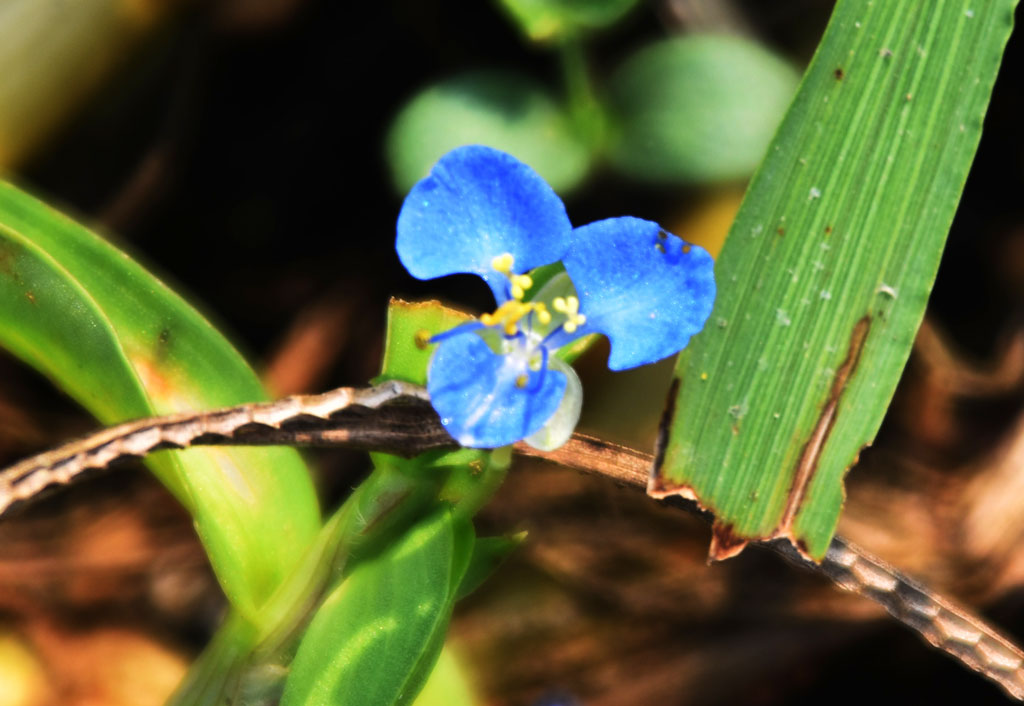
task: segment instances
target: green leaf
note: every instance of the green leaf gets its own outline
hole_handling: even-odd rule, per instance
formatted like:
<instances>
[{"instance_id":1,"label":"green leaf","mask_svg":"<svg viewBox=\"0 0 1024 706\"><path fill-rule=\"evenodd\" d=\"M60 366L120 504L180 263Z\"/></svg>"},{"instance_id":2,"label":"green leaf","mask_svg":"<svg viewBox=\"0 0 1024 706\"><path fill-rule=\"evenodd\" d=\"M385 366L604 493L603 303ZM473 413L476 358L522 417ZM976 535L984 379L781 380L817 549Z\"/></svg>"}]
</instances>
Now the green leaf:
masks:
<instances>
[{"instance_id":1,"label":"green leaf","mask_svg":"<svg viewBox=\"0 0 1024 706\"><path fill-rule=\"evenodd\" d=\"M747 540L786 536L814 559L825 555L843 503L843 475L878 429L908 355L927 302L950 224L979 140L985 111L1012 23L1014 1L909 3L840 0L801 88L747 194L716 266L720 294L707 328L681 356L676 371L678 386L663 463L652 481L652 492L693 494L717 516L712 557L730 556Z\"/></svg>"},{"instance_id":2,"label":"green leaf","mask_svg":"<svg viewBox=\"0 0 1024 706\"><path fill-rule=\"evenodd\" d=\"M168 706L220 705L226 703L277 704L283 691L288 665L294 657L299 641L323 598L362 560L375 556L437 507L438 488L445 480L443 469L432 475L406 473L407 468L389 464L377 466L324 523L316 539L301 555L293 569L271 597L261 607L261 623L258 627L235 612L230 613L200 657L195 661Z\"/></svg>"},{"instance_id":3,"label":"green leaf","mask_svg":"<svg viewBox=\"0 0 1024 706\"><path fill-rule=\"evenodd\" d=\"M429 361L435 345L424 342L431 335L446 331L472 319L472 315L444 306L435 300L412 303L392 298L388 308L385 347L381 373L374 381L399 380L420 385L426 384Z\"/></svg>"},{"instance_id":4,"label":"green leaf","mask_svg":"<svg viewBox=\"0 0 1024 706\"><path fill-rule=\"evenodd\" d=\"M129 257L83 227L9 184L0 183L0 344L43 373L105 424L153 415L231 405L263 399L265 394L256 376L226 340L192 308ZM227 596L248 618L259 619L259 607L286 575L299 551L313 539L319 526L319 513L310 477L300 457L290 449L216 449L158 453L147 458L147 464L193 515L196 527Z\"/></svg>"},{"instance_id":5,"label":"green leaf","mask_svg":"<svg viewBox=\"0 0 1024 706\"><path fill-rule=\"evenodd\" d=\"M281 706L386 706L411 703L426 680L440 652L458 585L464 575L473 543L472 525L465 519L456 520L450 509L442 508L419 523L379 555L358 565L343 583L324 600L300 644L285 687Z\"/></svg>"},{"instance_id":6,"label":"green leaf","mask_svg":"<svg viewBox=\"0 0 1024 706\"><path fill-rule=\"evenodd\" d=\"M471 517L499 486L510 463L510 455L507 450L499 453L485 450L463 448L453 451L423 454L413 459L406 459L382 453L370 454L375 466L391 466L413 475L421 474L436 475L442 472L449 474L445 487L441 490L441 498L452 503L464 514ZM452 328L472 318L467 314L446 307L435 301L412 303L392 299L389 305L386 341L381 375L376 378L376 382L398 379L425 386L430 357L436 344L420 345L417 341Z\"/></svg>"},{"instance_id":7,"label":"green leaf","mask_svg":"<svg viewBox=\"0 0 1024 706\"><path fill-rule=\"evenodd\" d=\"M472 555L466 572L459 586L456 598L460 600L474 592L505 560L511 553L517 549L526 541L527 533L524 531L510 536L502 536L478 538L473 545Z\"/></svg>"},{"instance_id":8,"label":"green leaf","mask_svg":"<svg viewBox=\"0 0 1024 706\"><path fill-rule=\"evenodd\" d=\"M390 129L387 141L387 154L395 185L400 193L405 193L426 174L438 159L453 148L468 144L485 144L507 152L533 167L558 192L568 191L580 182L589 170L591 158L588 149L574 134L571 121L540 86L520 75L501 71L480 71L457 76L427 88L410 100L400 111Z\"/></svg>"},{"instance_id":9,"label":"green leaf","mask_svg":"<svg viewBox=\"0 0 1024 706\"><path fill-rule=\"evenodd\" d=\"M748 177L757 166L796 89L798 75L788 63L759 45L737 37L696 35L657 42L638 51L612 76L608 96L618 133L611 139L610 158L615 166L634 178L651 181L684 182L721 181Z\"/></svg>"},{"instance_id":10,"label":"green leaf","mask_svg":"<svg viewBox=\"0 0 1024 706\"><path fill-rule=\"evenodd\" d=\"M611 25L620 19L636 4L637 0L500 0L502 5L528 38L534 41L546 41L574 36L583 30L598 29Z\"/></svg>"}]
</instances>

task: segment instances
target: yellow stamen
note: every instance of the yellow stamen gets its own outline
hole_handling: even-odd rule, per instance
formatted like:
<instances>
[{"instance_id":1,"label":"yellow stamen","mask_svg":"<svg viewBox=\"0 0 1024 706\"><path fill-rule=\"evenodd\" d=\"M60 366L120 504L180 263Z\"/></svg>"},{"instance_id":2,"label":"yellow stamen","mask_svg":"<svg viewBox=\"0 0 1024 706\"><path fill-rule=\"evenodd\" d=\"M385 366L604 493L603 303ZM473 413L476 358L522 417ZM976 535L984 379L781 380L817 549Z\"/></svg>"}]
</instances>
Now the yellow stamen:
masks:
<instances>
[{"instance_id":1,"label":"yellow stamen","mask_svg":"<svg viewBox=\"0 0 1024 706\"><path fill-rule=\"evenodd\" d=\"M514 257L509 253L504 253L504 254L497 256L492 259L491 265L494 270L500 273L508 275L511 271L514 264Z\"/></svg>"},{"instance_id":2,"label":"yellow stamen","mask_svg":"<svg viewBox=\"0 0 1024 706\"><path fill-rule=\"evenodd\" d=\"M505 302L491 314L482 314L481 319L482 323L487 326L492 326L504 322L507 318L515 313L515 309L522 305L521 303L509 300Z\"/></svg>"},{"instance_id":3,"label":"yellow stamen","mask_svg":"<svg viewBox=\"0 0 1024 706\"><path fill-rule=\"evenodd\" d=\"M538 320L543 324L550 323L551 317L544 303L523 302L518 300L510 300L505 302L492 313L481 315L480 320L486 326L493 326L502 325L505 334L512 337L518 333L518 323L531 312L537 312Z\"/></svg>"},{"instance_id":4,"label":"yellow stamen","mask_svg":"<svg viewBox=\"0 0 1024 706\"><path fill-rule=\"evenodd\" d=\"M518 323L533 307L529 304L525 304L517 300L510 300L503 303L496 311L491 314L485 314L481 316L481 322L487 326L503 325L505 334L511 336L515 335L518 330Z\"/></svg>"},{"instance_id":5,"label":"yellow stamen","mask_svg":"<svg viewBox=\"0 0 1024 706\"><path fill-rule=\"evenodd\" d=\"M533 286L533 280L528 274L514 274L512 270L514 263L514 256L508 253L505 253L493 258L491 262L492 268L499 273L505 275L508 279L510 283L510 290L513 298L517 300L521 300L525 297L525 292Z\"/></svg>"},{"instance_id":6,"label":"yellow stamen","mask_svg":"<svg viewBox=\"0 0 1024 706\"><path fill-rule=\"evenodd\" d=\"M529 378L527 374L523 373L516 377L515 383L516 387L521 389L526 387L529 381Z\"/></svg>"},{"instance_id":7,"label":"yellow stamen","mask_svg":"<svg viewBox=\"0 0 1024 706\"><path fill-rule=\"evenodd\" d=\"M514 299L521 300L525 295L525 291L529 289L533 286L533 281L530 275L508 275L511 285L511 293Z\"/></svg>"},{"instance_id":8,"label":"yellow stamen","mask_svg":"<svg viewBox=\"0 0 1024 706\"><path fill-rule=\"evenodd\" d=\"M556 297L552 302L552 306L556 311L565 315L567 321L562 325L565 332L571 334L575 332L579 326L583 325L586 321L586 316L579 313L579 301L577 297L567 297L569 298Z\"/></svg>"},{"instance_id":9,"label":"yellow stamen","mask_svg":"<svg viewBox=\"0 0 1024 706\"><path fill-rule=\"evenodd\" d=\"M534 303L534 310L536 311L538 320L540 324L545 325L550 324L552 317L544 302Z\"/></svg>"}]
</instances>

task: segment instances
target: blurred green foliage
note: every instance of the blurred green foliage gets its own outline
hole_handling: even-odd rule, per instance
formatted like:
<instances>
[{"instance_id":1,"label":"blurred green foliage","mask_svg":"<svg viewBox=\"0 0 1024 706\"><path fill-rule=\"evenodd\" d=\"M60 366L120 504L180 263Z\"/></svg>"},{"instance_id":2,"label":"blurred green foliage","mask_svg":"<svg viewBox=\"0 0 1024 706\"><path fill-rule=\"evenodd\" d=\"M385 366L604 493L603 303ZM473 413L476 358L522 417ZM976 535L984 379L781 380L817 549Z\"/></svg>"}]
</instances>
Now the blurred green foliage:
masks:
<instances>
[{"instance_id":1,"label":"blurred green foliage","mask_svg":"<svg viewBox=\"0 0 1024 706\"><path fill-rule=\"evenodd\" d=\"M789 63L749 40L730 36L696 35L653 42L629 58L611 77L608 93L614 132L608 151L612 163L627 175L638 180L673 182L713 182L747 178L758 164L797 87L799 75Z\"/></svg>"},{"instance_id":2,"label":"blurred green foliage","mask_svg":"<svg viewBox=\"0 0 1024 706\"><path fill-rule=\"evenodd\" d=\"M515 155L527 162L558 191L568 190L580 182L589 170L591 157L585 145L574 135L571 121L543 87L527 77L504 71L479 71L457 76L430 86L418 94L401 110L391 128L387 140L387 151L397 192L404 193L423 177L440 157L453 148L466 144L487 144Z\"/></svg>"},{"instance_id":3,"label":"blurred green foliage","mask_svg":"<svg viewBox=\"0 0 1024 706\"><path fill-rule=\"evenodd\" d=\"M637 4L637 0L499 0L503 7L529 39L540 42L562 39L576 35L584 31L602 28L610 25L621 19L633 6Z\"/></svg>"},{"instance_id":4,"label":"blurred green foliage","mask_svg":"<svg viewBox=\"0 0 1024 706\"><path fill-rule=\"evenodd\" d=\"M558 192L565 193L577 187L601 164L636 180L671 183L710 183L748 178L759 162L795 90L799 75L787 61L749 39L722 35L695 35L652 41L631 56L607 77L595 76L586 59L586 42L591 30L610 26L631 8L633 0L589 2L574 0L501 0L504 7L530 40L542 46L555 46L564 82L561 101L534 79L507 71L478 70L444 79L421 90L397 114L387 138L387 156L397 190L404 194L446 151L464 144L486 144L510 153L534 167Z\"/></svg>"}]
</instances>

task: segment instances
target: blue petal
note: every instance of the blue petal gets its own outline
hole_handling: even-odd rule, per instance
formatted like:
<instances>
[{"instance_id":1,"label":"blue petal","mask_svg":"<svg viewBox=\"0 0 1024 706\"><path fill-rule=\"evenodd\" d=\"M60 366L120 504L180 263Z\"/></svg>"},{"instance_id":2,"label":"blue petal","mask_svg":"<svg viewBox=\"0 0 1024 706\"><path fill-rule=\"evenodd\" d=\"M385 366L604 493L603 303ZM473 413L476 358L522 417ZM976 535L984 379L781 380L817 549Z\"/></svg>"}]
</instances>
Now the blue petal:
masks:
<instances>
[{"instance_id":1,"label":"blue petal","mask_svg":"<svg viewBox=\"0 0 1024 706\"><path fill-rule=\"evenodd\" d=\"M588 319L578 333L601 332L611 340L610 369L622 370L657 361L684 348L692 335L700 331L711 312L715 294L712 258L703 248L690 245L663 230L657 223L630 217L622 217L600 221L575 229L570 250L564 259L565 267L577 289L581 311Z\"/></svg>"},{"instance_id":2,"label":"blue petal","mask_svg":"<svg viewBox=\"0 0 1024 706\"><path fill-rule=\"evenodd\" d=\"M560 260L570 244L571 226L561 200L534 170L510 155L485 146L464 146L451 151L440 159L429 175L415 185L405 200L398 219L396 249L403 264L415 278L428 279L456 273L475 273L485 278L500 301L507 299L505 278L492 270L493 257L508 253L514 256L514 272L519 273Z\"/></svg>"},{"instance_id":3,"label":"blue petal","mask_svg":"<svg viewBox=\"0 0 1024 706\"><path fill-rule=\"evenodd\" d=\"M444 340L432 356L428 378L428 389L432 403L449 433L463 446L478 448L495 448L513 443L534 433L555 413L566 389L566 378L562 373L554 370L528 371L524 360L516 356L495 354L477 334L466 334ZM525 387L516 386L516 379L525 372L529 378Z\"/></svg>"}]
</instances>

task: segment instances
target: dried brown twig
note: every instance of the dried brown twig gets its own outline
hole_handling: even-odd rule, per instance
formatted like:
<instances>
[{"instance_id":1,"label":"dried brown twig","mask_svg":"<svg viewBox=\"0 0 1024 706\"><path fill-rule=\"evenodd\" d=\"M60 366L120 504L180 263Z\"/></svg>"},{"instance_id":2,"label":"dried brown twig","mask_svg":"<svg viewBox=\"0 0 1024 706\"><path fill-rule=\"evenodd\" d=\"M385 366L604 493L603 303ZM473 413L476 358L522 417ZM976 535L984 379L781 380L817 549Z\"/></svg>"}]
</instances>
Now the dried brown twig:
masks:
<instances>
[{"instance_id":1,"label":"dried brown twig","mask_svg":"<svg viewBox=\"0 0 1024 706\"><path fill-rule=\"evenodd\" d=\"M48 487L68 483L89 470L100 470L123 458L143 456L155 450L212 444L255 445L338 446L368 450L379 450L409 456L431 449L454 448L456 444L441 426L422 388L399 382L389 382L369 389L340 388L320 395L291 396L274 402L252 404L195 414L189 413L139 420L111 427L25 460L0 471L0 517L13 505L30 501ZM841 587L877 602L898 620L920 633L927 641L1003 687L1011 696L1024 701L1024 652L976 616L901 574L899 571L837 536L820 565L806 560L783 539L766 545L793 563L829 578ZM653 456L577 433L563 448L543 453L520 444L516 452L582 471L602 475L622 484L645 489ZM668 502L713 520L693 502L675 497Z\"/></svg>"}]
</instances>

